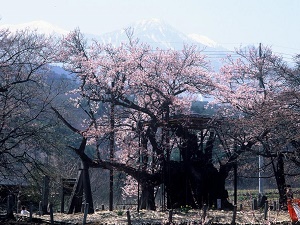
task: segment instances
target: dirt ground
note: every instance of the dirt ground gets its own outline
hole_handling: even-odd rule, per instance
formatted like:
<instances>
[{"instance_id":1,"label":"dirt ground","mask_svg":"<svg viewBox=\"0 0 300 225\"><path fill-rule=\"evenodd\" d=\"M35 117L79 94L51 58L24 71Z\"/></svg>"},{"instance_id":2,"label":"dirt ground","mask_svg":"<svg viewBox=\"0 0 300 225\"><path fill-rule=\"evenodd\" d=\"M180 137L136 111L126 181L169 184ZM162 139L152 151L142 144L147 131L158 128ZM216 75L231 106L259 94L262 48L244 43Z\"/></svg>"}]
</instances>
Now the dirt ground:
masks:
<instances>
[{"instance_id":1,"label":"dirt ground","mask_svg":"<svg viewBox=\"0 0 300 225\"><path fill-rule=\"evenodd\" d=\"M139 212L133 211L120 210L116 211L99 211L92 214L88 214L86 220L86 224L93 225L98 225L102 224L109 225L127 225L129 216L132 225L145 224L153 225L162 224L168 224L170 215L168 211L164 212L156 211L147 211L143 210ZM174 210L172 213L172 220L173 224L231 224L233 220L233 211L213 210L207 210L205 218L203 210L191 210L187 212L182 212L179 210ZM269 211L265 217L263 210L251 210L245 211L241 210L236 212L236 218L235 220L236 224L291 224L291 220L287 211ZM76 214L70 214L54 213L54 221L59 222L62 224L83 224L84 214L80 213ZM25 223L29 222L29 218L21 218L17 215L15 215L18 219L20 223L5 223L8 224L43 224L40 220L44 221L44 224L50 223L50 216L48 215L41 216L33 215L33 223Z\"/></svg>"}]
</instances>

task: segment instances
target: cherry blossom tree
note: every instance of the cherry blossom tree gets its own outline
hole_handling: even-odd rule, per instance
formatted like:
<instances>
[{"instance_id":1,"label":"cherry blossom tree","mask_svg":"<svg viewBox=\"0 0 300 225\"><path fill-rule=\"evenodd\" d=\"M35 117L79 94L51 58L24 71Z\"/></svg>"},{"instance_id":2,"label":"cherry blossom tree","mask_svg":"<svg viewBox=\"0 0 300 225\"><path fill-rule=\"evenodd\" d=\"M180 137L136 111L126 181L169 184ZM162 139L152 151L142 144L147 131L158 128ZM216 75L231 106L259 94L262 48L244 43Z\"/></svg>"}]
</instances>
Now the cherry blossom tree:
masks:
<instances>
[{"instance_id":1,"label":"cherry blossom tree","mask_svg":"<svg viewBox=\"0 0 300 225\"><path fill-rule=\"evenodd\" d=\"M273 54L270 48L266 47L256 48L252 47L237 51L240 57L235 60L229 56L226 61L220 72L220 76L215 78L216 87L214 96L217 102L222 103L221 111L221 115L229 118L223 121L224 125L222 131L228 139L235 140L231 144L236 145L235 152L239 155L246 151L271 159L271 163L274 173L280 195L280 203L284 205L285 199L285 180L284 163L283 159L285 154L295 156L296 151L287 148L293 143L298 142L299 138L297 130L299 123L299 112L294 105L299 103L297 97L299 93L289 81L294 80L295 74L292 69L279 57ZM230 125L225 122L229 119Z\"/></svg>"},{"instance_id":2,"label":"cherry blossom tree","mask_svg":"<svg viewBox=\"0 0 300 225\"><path fill-rule=\"evenodd\" d=\"M174 128L170 124L171 119L177 115L189 115L192 101L200 95L209 94L212 88L212 74L204 56L194 46L185 46L182 51L153 49L145 44L141 44L129 35L129 42L114 46L110 44L102 44L95 41L90 44L86 41L78 29L66 37L61 45L60 61L64 63L64 68L77 76L78 88L69 93L75 106L84 111L86 116L81 125L76 126L69 122L61 111L54 109L58 115L70 129L82 136L84 143L96 146L96 157L89 157L83 149L75 152L91 167L99 167L123 171L135 179L141 187L141 208L154 209L154 189L163 183L168 186L165 179L164 171L171 171L172 165L168 163L173 152L180 147L178 139L183 138L183 133L175 132L178 127ZM113 159L109 158L107 142L113 131L115 143L114 142L115 151ZM114 117L113 127L111 121L112 112ZM211 132L211 142L215 134Z\"/></svg>"}]
</instances>

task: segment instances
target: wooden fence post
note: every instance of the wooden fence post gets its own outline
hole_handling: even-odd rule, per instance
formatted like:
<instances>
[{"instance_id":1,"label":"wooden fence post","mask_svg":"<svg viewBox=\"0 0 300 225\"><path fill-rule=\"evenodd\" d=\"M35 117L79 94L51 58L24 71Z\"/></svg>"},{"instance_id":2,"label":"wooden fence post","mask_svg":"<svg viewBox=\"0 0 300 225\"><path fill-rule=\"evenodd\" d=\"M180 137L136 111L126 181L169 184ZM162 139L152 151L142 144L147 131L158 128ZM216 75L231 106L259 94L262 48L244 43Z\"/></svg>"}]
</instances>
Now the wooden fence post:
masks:
<instances>
[{"instance_id":1,"label":"wooden fence post","mask_svg":"<svg viewBox=\"0 0 300 225\"><path fill-rule=\"evenodd\" d=\"M49 191L49 184L50 180L49 176L45 175L43 178L42 196L42 208L43 214L47 214L48 201Z\"/></svg>"},{"instance_id":2,"label":"wooden fence post","mask_svg":"<svg viewBox=\"0 0 300 225\"><path fill-rule=\"evenodd\" d=\"M126 224L131 225L131 221L130 212L128 209L126 213L127 215L127 219L128 223Z\"/></svg>"},{"instance_id":3,"label":"wooden fence post","mask_svg":"<svg viewBox=\"0 0 300 225\"><path fill-rule=\"evenodd\" d=\"M235 225L236 223L236 219L237 207L238 206L234 205L233 214L231 225Z\"/></svg>"},{"instance_id":4,"label":"wooden fence post","mask_svg":"<svg viewBox=\"0 0 300 225\"><path fill-rule=\"evenodd\" d=\"M277 209L277 202L275 201L273 201L273 211L276 211Z\"/></svg>"},{"instance_id":5,"label":"wooden fence post","mask_svg":"<svg viewBox=\"0 0 300 225\"><path fill-rule=\"evenodd\" d=\"M252 204L252 210L257 210L258 208L257 200L258 199L254 198Z\"/></svg>"},{"instance_id":6,"label":"wooden fence post","mask_svg":"<svg viewBox=\"0 0 300 225\"><path fill-rule=\"evenodd\" d=\"M200 223L205 224L206 214L208 206L205 204L203 206L203 212L201 220L202 222Z\"/></svg>"},{"instance_id":7,"label":"wooden fence post","mask_svg":"<svg viewBox=\"0 0 300 225\"><path fill-rule=\"evenodd\" d=\"M268 201L266 201L264 207L264 219L266 220L267 219L268 209Z\"/></svg>"},{"instance_id":8,"label":"wooden fence post","mask_svg":"<svg viewBox=\"0 0 300 225\"><path fill-rule=\"evenodd\" d=\"M13 197L12 195L8 195L7 198L7 212L6 217L9 218L14 218L13 211L13 204L14 206L13 201L14 203Z\"/></svg>"},{"instance_id":9,"label":"wooden fence post","mask_svg":"<svg viewBox=\"0 0 300 225\"><path fill-rule=\"evenodd\" d=\"M172 217L173 211L171 209L169 212L169 224L173 223L172 222Z\"/></svg>"}]
</instances>

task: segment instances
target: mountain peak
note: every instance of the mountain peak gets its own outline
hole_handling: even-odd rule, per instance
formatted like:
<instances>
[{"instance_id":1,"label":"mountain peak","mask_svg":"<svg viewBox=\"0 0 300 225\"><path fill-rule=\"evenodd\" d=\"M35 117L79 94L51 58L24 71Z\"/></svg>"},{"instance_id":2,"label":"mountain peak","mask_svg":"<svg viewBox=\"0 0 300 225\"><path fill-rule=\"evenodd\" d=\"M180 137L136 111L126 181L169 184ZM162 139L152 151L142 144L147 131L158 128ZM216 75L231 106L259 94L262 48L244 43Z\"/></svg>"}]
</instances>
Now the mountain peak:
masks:
<instances>
[{"instance_id":1,"label":"mountain peak","mask_svg":"<svg viewBox=\"0 0 300 225\"><path fill-rule=\"evenodd\" d=\"M168 26L166 22L165 24L165 21L155 18L149 18L151 19L147 19L139 20L133 23L133 26L138 27L146 27L153 26L151 27L164 26Z\"/></svg>"},{"instance_id":2,"label":"mountain peak","mask_svg":"<svg viewBox=\"0 0 300 225\"><path fill-rule=\"evenodd\" d=\"M165 30L171 30L175 32L180 32L162 20L156 18L152 18L150 19L145 19L137 21L131 25L135 30L140 31L146 31L152 30L150 31L158 30L162 33Z\"/></svg>"},{"instance_id":3,"label":"mountain peak","mask_svg":"<svg viewBox=\"0 0 300 225\"><path fill-rule=\"evenodd\" d=\"M215 48L219 47L216 42L203 35L193 34L189 36L181 32L167 23L162 20L154 18L149 19L145 19L137 21L127 26L133 30L133 37L139 39L142 43L147 43L153 47L157 47L163 49L170 49L181 50L185 44L190 44L198 46L200 49ZM119 42L120 43L128 41L128 39L123 29L101 35L101 40L105 43L112 43L117 46Z\"/></svg>"}]
</instances>

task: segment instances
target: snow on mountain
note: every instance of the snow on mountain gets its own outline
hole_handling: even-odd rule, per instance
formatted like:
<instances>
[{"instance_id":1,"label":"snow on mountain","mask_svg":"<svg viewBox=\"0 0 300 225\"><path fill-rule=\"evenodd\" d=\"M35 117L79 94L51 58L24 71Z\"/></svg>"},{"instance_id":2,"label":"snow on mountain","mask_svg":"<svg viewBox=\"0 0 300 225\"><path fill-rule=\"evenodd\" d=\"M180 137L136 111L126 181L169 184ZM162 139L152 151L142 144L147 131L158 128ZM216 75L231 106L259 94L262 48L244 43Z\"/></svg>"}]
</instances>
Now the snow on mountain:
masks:
<instances>
[{"instance_id":1,"label":"snow on mountain","mask_svg":"<svg viewBox=\"0 0 300 225\"><path fill-rule=\"evenodd\" d=\"M44 21L40 21L34 21L26 23L18 24L8 24L0 25L0 29L8 29L13 32L20 30L28 29L29 30L36 31L37 33L49 35L52 34L66 35L69 31L63 29L59 27Z\"/></svg>"},{"instance_id":2,"label":"snow on mountain","mask_svg":"<svg viewBox=\"0 0 300 225\"><path fill-rule=\"evenodd\" d=\"M158 47L164 49L182 49L184 44L195 44L203 49L220 47L217 43L205 36L204 35L194 34L187 35L177 30L173 27L163 21L156 19L151 19L147 20L142 20L135 22L131 24L126 27L133 29L134 33L134 38L138 38L142 42L147 43L155 47ZM66 35L69 31L63 29L59 27L44 21L40 20L41 21L34 21L26 23L18 24L8 24L0 25L0 29L9 28L13 32L25 29L34 30L39 33L43 33L48 35L53 34ZM105 43L119 44L119 43L128 41L128 39L124 27L124 29L111 32L101 35L90 34L86 34L87 39L96 39L101 40Z\"/></svg>"},{"instance_id":3,"label":"snow on mountain","mask_svg":"<svg viewBox=\"0 0 300 225\"><path fill-rule=\"evenodd\" d=\"M156 19L150 19L148 20L141 20L131 24L127 27L133 29L134 38L139 38L140 42L147 43L154 47L165 49L182 49L185 44L191 44L195 43L195 41L183 33L177 30L173 27L163 21ZM104 43L108 43L117 44L123 42L127 42L128 40L125 29L121 29L123 30L119 30L101 35L101 39ZM206 49L207 45L197 41L197 45L201 48Z\"/></svg>"},{"instance_id":4,"label":"snow on mountain","mask_svg":"<svg viewBox=\"0 0 300 225\"><path fill-rule=\"evenodd\" d=\"M228 50L219 45L214 41L207 37L203 35L195 34L187 35L179 31L173 27L163 21L156 19L151 19L149 20L144 20L138 21L129 25L128 28L133 29L133 38L137 38L140 42L148 44L155 48L166 49L172 49L179 50L183 49L184 45L194 45L208 57L212 64L213 68L217 69L220 68L221 64L220 58L226 57L226 53ZM114 45L118 45L123 42L128 42L128 38L126 34L126 29L118 30L106 34L100 35L100 39L95 38L105 43L110 43Z\"/></svg>"},{"instance_id":5,"label":"snow on mountain","mask_svg":"<svg viewBox=\"0 0 300 225\"><path fill-rule=\"evenodd\" d=\"M189 36L185 34L163 21L158 19L145 19L129 24L127 28L122 29L107 33L104 34L97 37L97 36L88 35L87 38L90 39L92 38L101 41L105 43L110 43L117 46L121 43L128 42L128 38L126 33L126 29L131 29L133 32L133 38L136 39L137 38L140 42L148 44L154 48L167 49L182 50L185 45L194 45L198 47L198 49L208 56L208 60L210 60L213 68L218 69L221 65L220 59L215 57L225 57L226 49L223 48L214 41L202 35L197 35L193 34Z\"/></svg>"},{"instance_id":6,"label":"snow on mountain","mask_svg":"<svg viewBox=\"0 0 300 225\"><path fill-rule=\"evenodd\" d=\"M209 47L217 47L219 46L216 42L209 38L203 35L197 34L190 34L187 36L195 41L205 45Z\"/></svg>"},{"instance_id":7,"label":"snow on mountain","mask_svg":"<svg viewBox=\"0 0 300 225\"><path fill-rule=\"evenodd\" d=\"M158 19L150 19L148 20L142 20L129 24L127 28L122 29L100 35L90 34L85 34L86 40L97 40L104 43L110 43L114 45L118 45L123 42L128 42L128 38L125 30L130 28L133 32L133 39L137 38L140 42L148 44L155 48L180 50L183 49L184 45L196 45L203 53L207 55L209 60L211 61L214 68L219 68L221 64L219 59L226 56L227 49L225 49L214 41L203 35L195 34L186 35L163 21ZM14 32L23 29L35 30L39 33L65 35L70 31L68 31L44 21L34 21L32 22L14 25L12 24L0 25L0 28L8 28Z\"/></svg>"}]
</instances>

